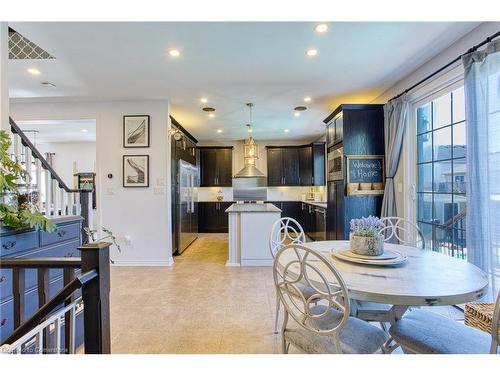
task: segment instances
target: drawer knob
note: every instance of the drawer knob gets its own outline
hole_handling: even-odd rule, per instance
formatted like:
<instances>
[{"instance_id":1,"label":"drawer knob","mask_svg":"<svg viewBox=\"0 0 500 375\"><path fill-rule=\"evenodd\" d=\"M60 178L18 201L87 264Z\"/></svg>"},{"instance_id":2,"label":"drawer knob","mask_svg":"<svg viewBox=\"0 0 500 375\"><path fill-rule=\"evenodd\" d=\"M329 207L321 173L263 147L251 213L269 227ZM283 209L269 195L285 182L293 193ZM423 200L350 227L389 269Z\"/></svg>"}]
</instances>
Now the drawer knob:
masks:
<instances>
[{"instance_id":1,"label":"drawer knob","mask_svg":"<svg viewBox=\"0 0 500 375\"><path fill-rule=\"evenodd\" d=\"M16 245L16 241L9 241L5 243L1 246L5 249L8 250L12 248Z\"/></svg>"},{"instance_id":2,"label":"drawer knob","mask_svg":"<svg viewBox=\"0 0 500 375\"><path fill-rule=\"evenodd\" d=\"M3 327L7 322L7 318L3 318L0 322L0 327Z\"/></svg>"},{"instance_id":3,"label":"drawer knob","mask_svg":"<svg viewBox=\"0 0 500 375\"><path fill-rule=\"evenodd\" d=\"M66 235L66 231L64 230L59 230L57 233L59 237L62 237Z\"/></svg>"},{"instance_id":4,"label":"drawer knob","mask_svg":"<svg viewBox=\"0 0 500 375\"><path fill-rule=\"evenodd\" d=\"M6 280L6 276L4 275L3 274L0 278L0 283L5 281Z\"/></svg>"}]
</instances>

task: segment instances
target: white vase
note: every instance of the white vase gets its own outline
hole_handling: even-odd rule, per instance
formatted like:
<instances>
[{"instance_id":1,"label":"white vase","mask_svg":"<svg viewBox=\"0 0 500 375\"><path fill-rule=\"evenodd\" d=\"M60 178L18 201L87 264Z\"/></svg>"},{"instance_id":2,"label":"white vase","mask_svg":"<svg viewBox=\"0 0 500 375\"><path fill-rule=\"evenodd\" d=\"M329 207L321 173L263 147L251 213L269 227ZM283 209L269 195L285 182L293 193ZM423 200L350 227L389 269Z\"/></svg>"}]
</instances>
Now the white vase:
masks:
<instances>
[{"instance_id":1,"label":"white vase","mask_svg":"<svg viewBox=\"0 0 500 375\"><path fill-rule=\"evenodd\" d=\"M359 236L353 235L351 232L350 237L350 250L355 253L359 255L377 256L383 254L384 236L380 235L372 237Z\"/></svg>"}]
</instances>

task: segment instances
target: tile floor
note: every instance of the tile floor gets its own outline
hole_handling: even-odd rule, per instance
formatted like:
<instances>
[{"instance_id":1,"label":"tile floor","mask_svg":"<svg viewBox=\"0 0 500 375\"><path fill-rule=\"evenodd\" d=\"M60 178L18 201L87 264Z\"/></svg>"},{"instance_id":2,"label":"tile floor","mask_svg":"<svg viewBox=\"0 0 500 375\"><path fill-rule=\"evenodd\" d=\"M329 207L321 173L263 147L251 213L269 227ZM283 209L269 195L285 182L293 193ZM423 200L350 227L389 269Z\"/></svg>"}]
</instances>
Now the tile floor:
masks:
<instances>
[{"instance_id":1,"label":"tile floor","mask_svg":"<svg viewBox=\"0 0 500 375\"><path fill-rule=\"evenodd\" d=\"M227 234L203 234L180 256L175 257L174 267L113 267L111 274L111 327L112 353L281 353L280 336L273 333L275 306L275 296L271 267L226 268L227 250ZM435 310L456 319L463 319L463 314L452 308L439 308Z\"/></svg>"}]
</instances>

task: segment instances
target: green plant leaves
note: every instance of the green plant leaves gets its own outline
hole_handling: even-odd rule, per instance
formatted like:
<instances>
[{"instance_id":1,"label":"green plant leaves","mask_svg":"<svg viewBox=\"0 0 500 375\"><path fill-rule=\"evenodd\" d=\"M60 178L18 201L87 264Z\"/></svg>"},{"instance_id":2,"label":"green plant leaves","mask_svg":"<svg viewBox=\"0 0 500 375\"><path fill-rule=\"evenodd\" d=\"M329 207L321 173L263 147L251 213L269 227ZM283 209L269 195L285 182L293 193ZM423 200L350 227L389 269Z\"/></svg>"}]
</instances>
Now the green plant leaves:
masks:
<instances>
[{"instance_id":1,"label":"green plant leaves","mask_svg":"<svg viewBox=\"0 0 500 375\"><path fill-rule=\"evenodd\" d=\"M37 208L33 204L22 205L18 208L4 203L0 203L0 221L6 226L15 229L25 228L27 227L48 232L52 232L57 229L56 225L50 220L40 213ZM9 150L11 143L9 134L5 130L0 130L0 193L5 194L9 194L15 197L14 201L18 201L19 194L17 187L17 182L21 180L28 181L30 176L25 169L16 160L10 159Z\"/></svg>"}]
</instances>

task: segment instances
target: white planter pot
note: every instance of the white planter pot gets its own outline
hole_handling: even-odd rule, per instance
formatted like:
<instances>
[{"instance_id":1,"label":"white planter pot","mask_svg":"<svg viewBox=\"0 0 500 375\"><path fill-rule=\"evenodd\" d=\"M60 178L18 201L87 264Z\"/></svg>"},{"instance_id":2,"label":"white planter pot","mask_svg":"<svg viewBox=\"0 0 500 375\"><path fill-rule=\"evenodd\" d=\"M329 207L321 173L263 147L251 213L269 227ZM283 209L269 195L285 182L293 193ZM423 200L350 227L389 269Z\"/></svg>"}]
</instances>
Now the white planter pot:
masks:
<instances>
[{"instance_id":1,"label":"white planter pot","mask_svg":"<svg viewBox=\"0 0 500 375\"><path fill-rule=\"evenodd\" d=\"M384 239L384 235L379 235L375 237L369 237L357 236L350 234L350 250L355 253L359 255L377 256L383 254Z\"/></svg>"}]
</instances>

